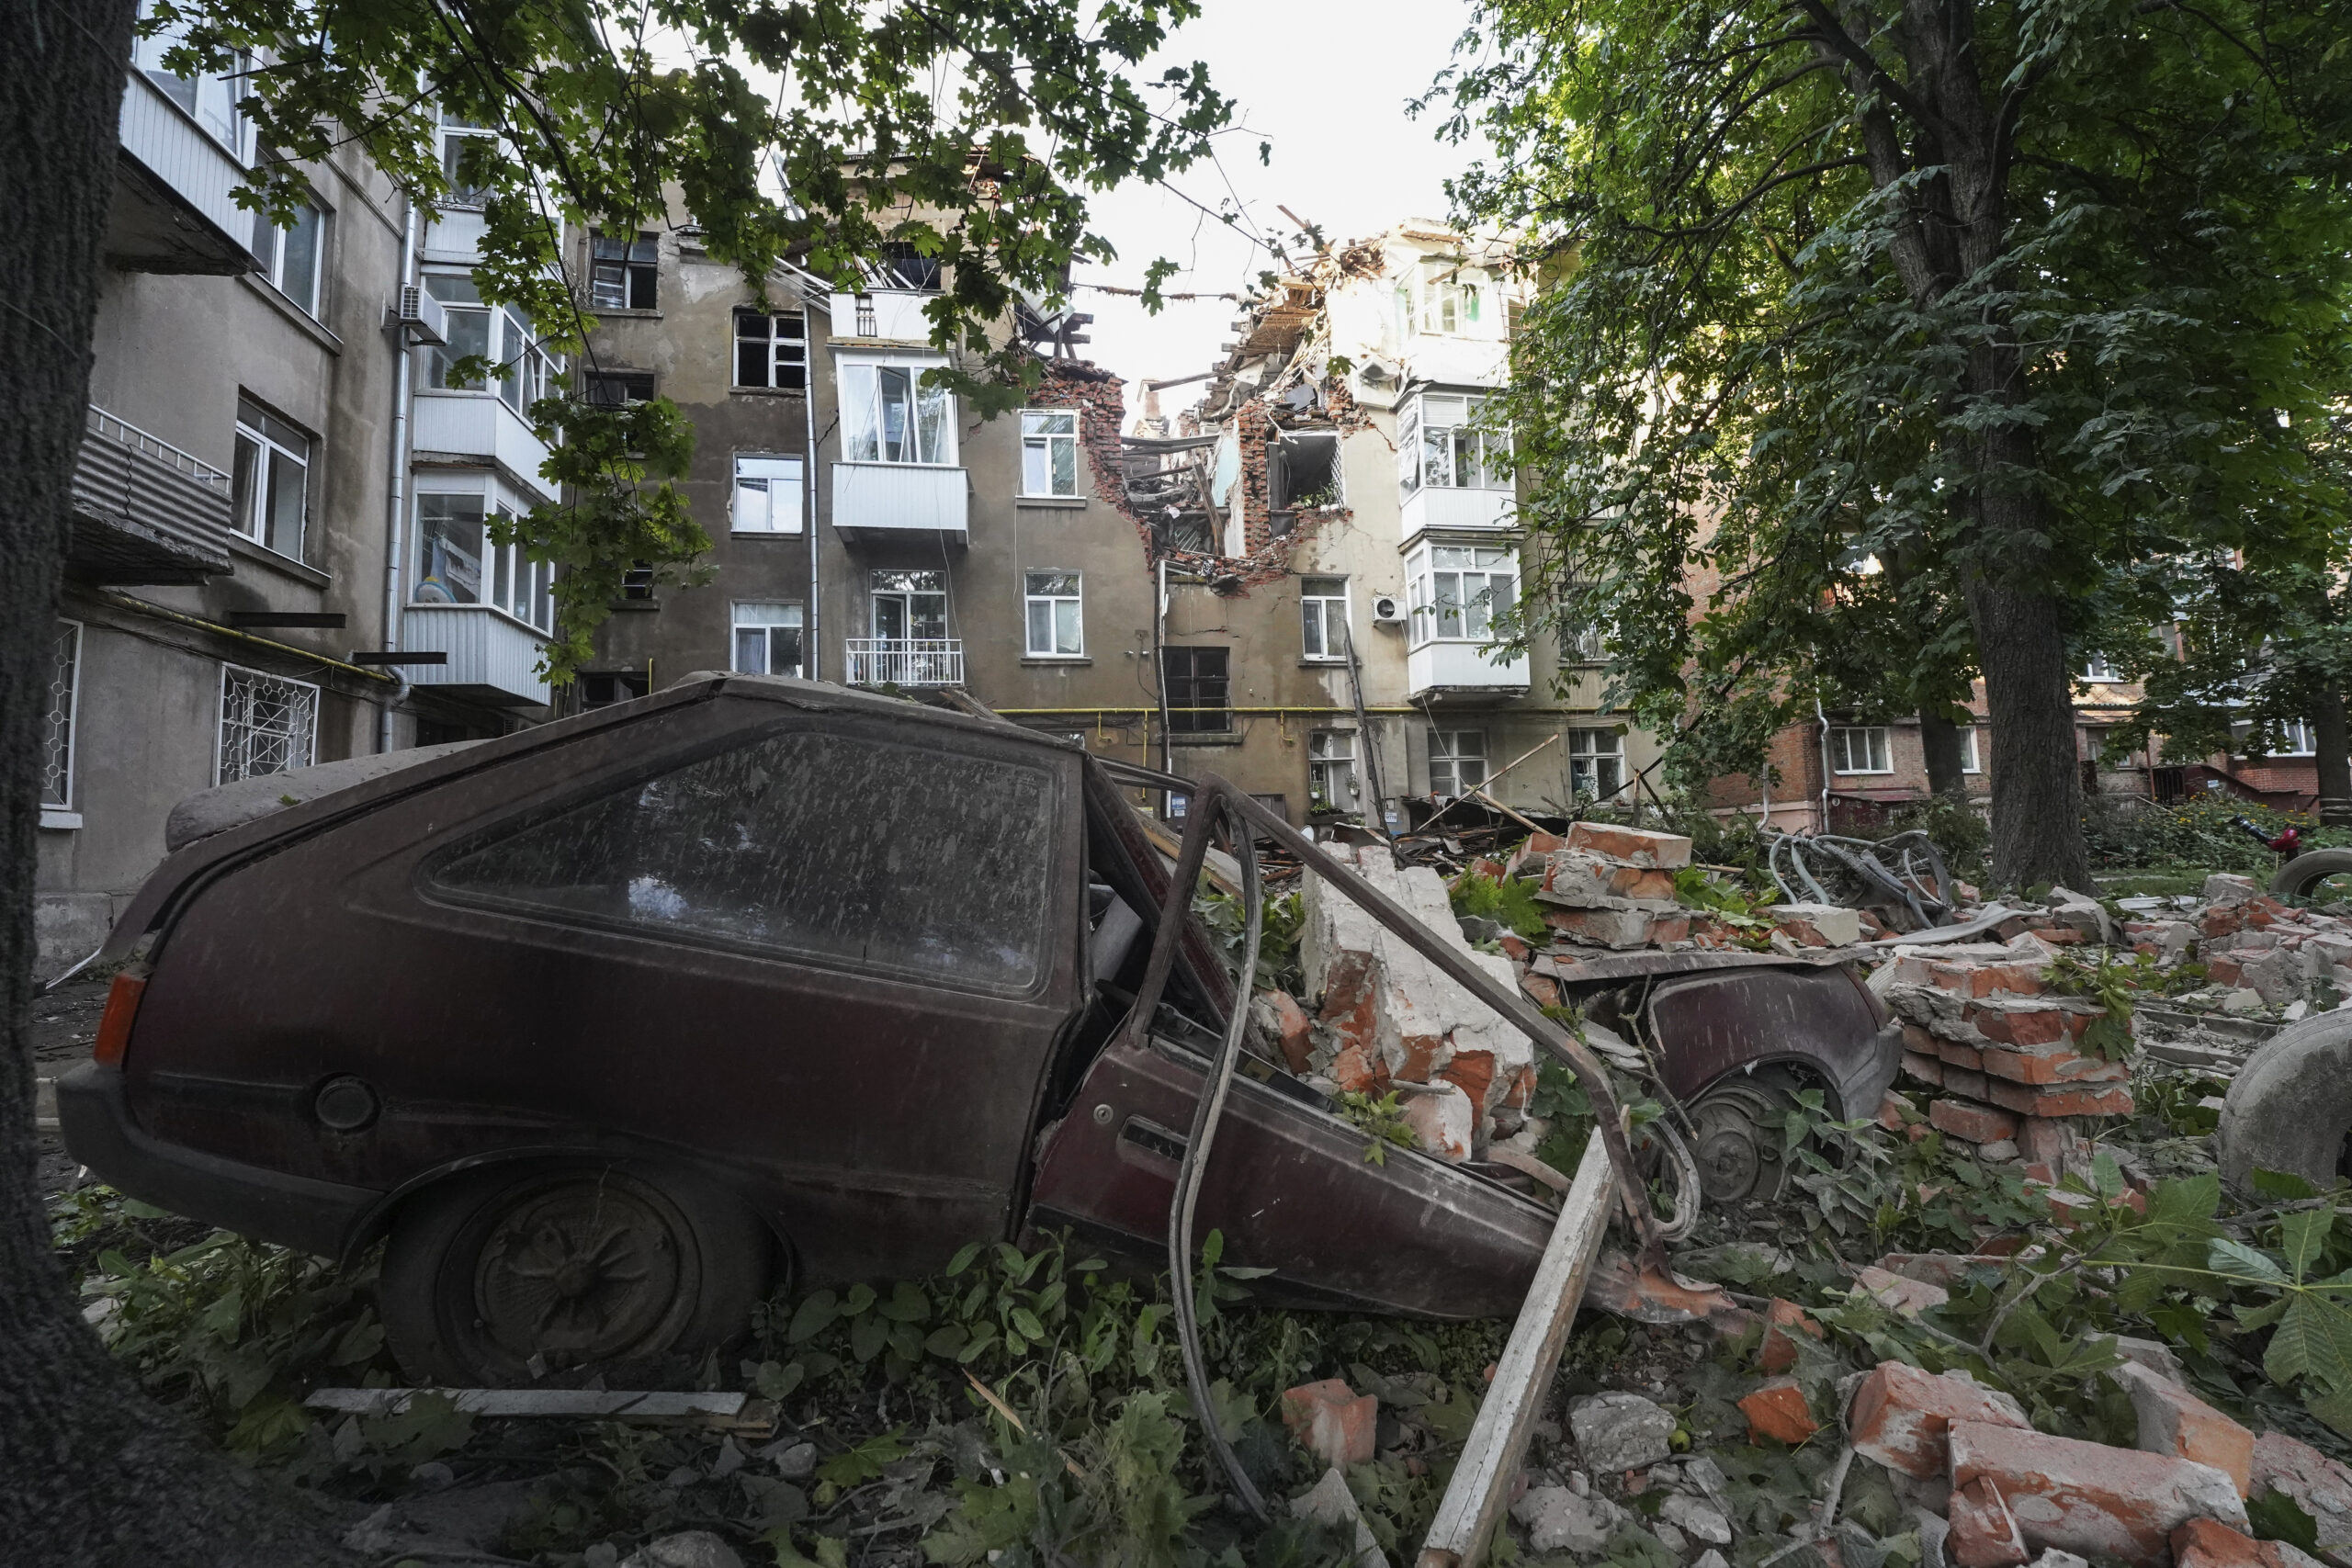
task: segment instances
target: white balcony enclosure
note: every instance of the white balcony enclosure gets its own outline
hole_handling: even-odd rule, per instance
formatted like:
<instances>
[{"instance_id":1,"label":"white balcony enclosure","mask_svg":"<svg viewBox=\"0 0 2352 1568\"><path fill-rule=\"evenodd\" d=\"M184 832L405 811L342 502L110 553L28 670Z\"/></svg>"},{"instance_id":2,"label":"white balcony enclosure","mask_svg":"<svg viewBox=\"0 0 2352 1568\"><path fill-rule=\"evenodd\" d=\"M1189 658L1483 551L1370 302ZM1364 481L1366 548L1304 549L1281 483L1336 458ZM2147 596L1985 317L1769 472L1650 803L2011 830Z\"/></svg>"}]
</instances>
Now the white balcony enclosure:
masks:
<instances>
[{"instance_id":1,"label":"white balcony enclosure","mask_svg":"<svg viewBox=\"0 0 2352 1568\"><path fill-rule=\"evenodd\" d=\"M1513 492L1499 489L1424 486L1404 500L1400 508L1401 540L1409 543L1426 532L1452 530L1498 530L1511 528L1517 522Z\"/></svg>"},{"instance_id":2,"label":"white balcony enclosure","mask_svg":"<svg viewBox=\"0 0 2352 1568\"><path fill-rule=\"evenodd\" d=\"M401 648L408 652L446 652L446 665L411 665L404 670L412 683L496 706L536 706L549 702L549 687L540 668L546 641L531 628L487 605L411 605L402 611Z\"/></svg>"},{"instance_id":3,"label":"white balcony enclosure","mask_svg":"<svg viewBox=\"0 0 2352 1568\"><path fill-rule=\"evenodd\" d=\"M244 175L243 160L143 72L130 71L119 118L119 154L105 244L107 261L127 270L165 273L232 274L254 270L259 265L247 244L254 219L232 199Z\"/></svg>"},{"instance_id":4,"label":"white balcony enclosure","mask_svg":"<svg viewBox=\"0 0 2352 1568\"><path fill-rule=\"evenodd\" d=\"M834 293L831 300L831 334L835 340L858 339L928 344L931 337L932 325L922 310L935 294L899 290L883 290L867 294Z\"/></svg>"},{"instance_id":5,"label":"white balcony enclosure","mask_svg":"<svg viewBox=\"0 0 2352 1568\"><path fill-rule=\"evenodd\" d=\"M846 683L853 686L958 687L964 683L964 660L961 638L890 639L887 638L852 638L845 642Z\"/></svg>"},{"instance_id":6,"label":"white balcony enclosure","mask_svg":"<svg viewBox=\"0 0 2352 1568\"><path fill-rule=\"evenodd\" d=\"M1524 654L1508 659L1488 657L1478 643L1467 641L1432 641L1410 649L1408 654L1408 688L1414 701L1432 693L1452 693L1503 697L1525 695L1530 689L1529 661Z\"/></svg>"},{"instance_id":7,"label":"white balcony enclosure","mask_svg":"<svg viewBox=\"0 0 2352 1568\"><path fill-rule=\"evenodd\" d=\"M969 485L965 468L879 462L836 462L832 467L832 523L845 539L852 543L913 542L934 539L961 547L967 543Z\"/></svg>"},{"instance_id":8,"label":"white balcony enclosure","mask_svg":"<svg viewBox=\"0 0 2352 1568\"><path fill-rule=\"evenodd\" d=\"M469 265L479 260L488 224L481 209L453 205L445 208L427 227L422 248L423 259L430 263L460 263Z\"/></svg>"},{"instance_id":9,"label":"white balcony enclosure","mask_svg":"<svg viewBox=\"0 0 2352 1568\"><path fill-rule=\"evenodd\" d=\"M535 501L559 500L558 488L539 472L550 451L527 422L493 393L419 390L414 400L413 444L417 455L460 458L496 467Z\"/></svg>"}]
</instances>

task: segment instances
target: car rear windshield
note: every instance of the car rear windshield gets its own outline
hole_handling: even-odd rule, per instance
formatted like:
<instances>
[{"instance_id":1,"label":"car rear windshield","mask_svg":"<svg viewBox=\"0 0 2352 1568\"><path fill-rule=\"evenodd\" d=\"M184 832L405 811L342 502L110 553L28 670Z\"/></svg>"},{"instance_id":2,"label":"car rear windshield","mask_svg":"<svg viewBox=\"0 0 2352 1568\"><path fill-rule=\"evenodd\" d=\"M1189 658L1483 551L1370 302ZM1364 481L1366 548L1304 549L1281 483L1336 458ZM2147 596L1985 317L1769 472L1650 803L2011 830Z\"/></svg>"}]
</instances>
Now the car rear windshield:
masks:
<instances>
[{"instance_id":1,"label":"car rear windshield","mask_svg":"<svg viewBox=\"0 0 2352 1568\"><path fill-rule=\"evenodd\" d=\"M767 952L1013 995L1037 983L1046 953L1056 780L1042 768L856 737L797 729L718 753L458 846L427 866L426 881L445 895L591 924Z\"/></svg>"}]
</instances>

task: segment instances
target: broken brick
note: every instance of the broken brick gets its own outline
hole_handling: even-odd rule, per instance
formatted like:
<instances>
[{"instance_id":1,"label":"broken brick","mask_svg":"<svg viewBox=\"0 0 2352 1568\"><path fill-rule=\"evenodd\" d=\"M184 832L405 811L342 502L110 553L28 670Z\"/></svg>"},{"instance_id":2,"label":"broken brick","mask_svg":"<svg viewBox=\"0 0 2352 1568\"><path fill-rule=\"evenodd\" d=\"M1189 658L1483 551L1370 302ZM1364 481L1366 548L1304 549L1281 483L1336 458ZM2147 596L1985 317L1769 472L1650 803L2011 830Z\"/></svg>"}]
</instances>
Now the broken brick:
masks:
<instances>
[{"instance_id":1,"label":"broken brick","mask_svg":"<svg viewBox=\"0 0 2352 1568\"><path fill-rule=\"evenodd\" d=\"M1983 1053L1978 1047L1954 1041L1940 1040L1936 1043L1936 1055L1949 1067L1956 1067L1972 1072L1983 1069Z\"/></svg>"},{"instance_id":2,"label":"broken brick","mask_svg":"<svg viewBox=\"0 0 2352 1568\"><path fill-rule=\"evenodd\" d=\"M2212 1466L2227 1472L2241 1497L2250 1493L2254 1433L2171 1380L2128 1360L2112 1373L2131 1396L2137 1421L2137 1447L2147 1451L2172 1455Z\"/></svg>"},{"instance_id":3,"label":"broken brick","mask_svg":"<svg viewBox=\"0 0 2352 1568\"><path fill-rule=\"evenodd\" d=\"M2175 1568L2306 1568L2316 1561L2287 1542L2257 1540L2211 1518L2196 1518L2185 1522L2172 1532L2171 1540Z\"/></svg>"},{"instance_id":4,"label":"broken brick","mask_svg":"<svg viewBox=\"0 0 2352 1568\"><path fill-rule=\"evenodd\" d=\"M1286 1390L1280 1399L1281 1419L1298 1442L1329 1466L1343 1470L1351 1464L1368 1462L1374 1457L1378 1400L1372 1394L1358 1396L1344 1381L1329 1379Z\"/></svg>"},{"instance_id":5,"label":"broken brick","mask_svg":"<svg viewBox=\"0 0 2352 1568\"><path fill-rule=\"evenodd\" d=\"M1936 1285L1897 1275L1884 1269L1874 1266L1865 1266L1856 1271L1857 1283L1883 1304L1902 1315L1912 1316L1928 1308L1943 1305L1949 1299L1949 1292Z\"/></svg>"},{"instance_id":6,"label":"broken brick","mask_svg":"<svg viewBox=\"0 0 2352 1568\"><path fill-rule=\"evenodd\" d=\"M2255 1495L2281 1491L2318 1522L2319 1554L2332 1562L2352 1562L2352 1470L2305 1443L2275 1430L2257 1436L2253 1450L2251 1482Z\"/></svg>"},{"instance_id":7,"label":"broken brick","mask_svg":"<svg viewBox=\"0 0 2352 1568\"><path fill-rule=\"evenodd\" d=\"M1908 1051L1902 1053L1901 1063L1903 1071L1919 1081L1934 1086L1940 1086L1942 1078L1942 1065L1936 1057Z\"/></svg>"},{"instance_id":8,"label":"broken brick","mask_svg":"<svg viewBox=\"0 0 2352 1568\"><path fill-rule=\"evenodd\" d=\"M2155 1568L2169 1558L2171 1531L2192 1517L2211 1517L2236 1527L2245 1524L2245 1508L2229 1476L2218 1469L2186 1460L1977 1422L1953 1422L1948 1435L1951 1480L1958 1489L1984 1478L1998 1488L2029 1546L2115 1558Z\"/></svg>"},{"instance_id":9,"label":"broken brick","mask_svg":"<svg viewBox=\"0 0 2352 1568\"><path fill-rule=\"evenodd\" d=\"M1889 1133L1902 1133L1910 1120L1916 1120L1917 1113L1915 1104L1905 1096L1890 1089L1885 1094L1873 1116L1875 1122Z\"/></svg>"},{"instance_id":10,"label":"broken brick","mask_svg":"<svg viewBox=\"0 0 2352 1568\"><path fill-rule=\"evenodd\" d=\"M1765 1328L1759 1349L1758 1365L1769 1373L1777 1374L1788 1371L1797 1361L1797 1347L1790 1330L1799 1331L1819 1341L1826 1332L1795 1303L1774 1297L1768 1305Z\"/></svg>"},{"instance_id":11,"label":"broken brick","mask_svg":"<svg viewBox=\"0 0 2352 1568\"><path fill-rule=\"evenodd\" d=\"M1802 1389L1793 1379L1786 1376L1770 1379L1736 1403L1749 1424L1751 1440L1769 1439L1792 1447L1803 1444L1819 1430L1820 1423L1812 1416Z\"/></svg>"},{"instance_id":12,"label":"broken brick","mask_svg":"<svg viewBox=\"0 0 2352 1568\"><path fill-rule=\"evenodd\" d=\"M2132 1114L2135 1105L2129 1089L2121 1085L2058 1085L2040 1086L2012 1083L2003 1079L1988 1079L1987 1094L1994 1103L2023 1116L2038 1118Z\"/></svg>"},{"instance_id":13,"label":"broken brick","mask_svg":"<svg viewBox=\"0 0 2352 1568\"><path fill-rule=\"evenodd\" d=\"M1946 1554L1956 1568L2019 1568L2030 1556L2016 1522L1995 1483L1987 1479L1980 1479L1952 1491L1946 1511L1951 1530L1945 1541Z\"/></svg>"},{"instance_id":14,"label":"broken brick","mask_svg":"<svg viewBox=\"0 0 2352 1568\"><path fill-rule=\"evenodd\" d=\"M1303 1007L1288 992L1278 989L1259 991L1258 997L1272 1013L1279 1048L1285 1063L1294 1074L1304 1076L1309 1071L1312 1049L1311 1022Z\"/></svg>"},{"instance_id":15,"label":"broken brick","mask_svg":"<svg viewBox=\"0 0 2352 1568\"><path fill-rule=\"evenodd\" d=\"M1638 866L1656 867L1672 870L1690 864L1692 840L1685 836L1585 820L1571 824L1565 847L1607 856Z\"/></svg>"},{"instance_id":16,"label":"broken brick","mask_svg":"<svg viewBox=\"0 0 2352 1568\"><path fill-rule=\"evenodd\" d=\"M2078 1037L2087 1023L2087 1015L2072 1010L2063 1004L2033 999L1995 999L1972 1001L1965 1016L1987 1039L1997 1043L2017 1046L2046 1044Z\"/></svg>"},{"instance_id":17,"label":"broken brick","mask_svg":"<svg viewBox=\"0 0 2352 1568\"><path fill-rule=\"evenodd\" d=\"M2014 1137L2018 1129L2017 1118L2004 1111L1958 1099L1938 1099L1928 1108L1930 1124L1951 1135L1979 1145ZM1951 1076L1948 1072L1945 1078L1949 1087Z\"/></svg>"},{"instance_id":18,"label":"broken brick","mask_svg":"<svg viewBox=\"0 0 2352 1568\"><path fill-rule=\"evenodd\" d=\"M2129 1066L2069 1050L2041 1049L2023 1051L1988 1045L1979 1055L1981 1066L1987 1076L2034 1086L2058 1083L2118 1081L2129 1077Z\"/></svg>"},{"instance_id":19,"label":"broken brick","mask_svg":"<svg viewBox=\"0 0 2352 1568\"><path fill-rule=\"evenodd\" d=\"M1399 1116L1413 1132L1419 1147L1438 1158L1457 1162L1469 1159L1477 1113L1475 1102L1458 1085L1444 1082L1402 1099Z\"/></svg>"},{"instance_id":20,"label":"broken brick","mask_svg":"<svg viewBox=\"0 0 2352 1568\"><path fill-rule=\"evenodd\" d=\"M1941 1474L1948 1465L1948 1432L1956 1421L2030 1429L2030 1423L2013 1400L1958 1377L1934 1374L1898 1361L1884 1361L1871 1371L1855 1393L1847 1422L1855 1450L1868 1459L1920 1480Z\"/></svg>"}]
</instances>

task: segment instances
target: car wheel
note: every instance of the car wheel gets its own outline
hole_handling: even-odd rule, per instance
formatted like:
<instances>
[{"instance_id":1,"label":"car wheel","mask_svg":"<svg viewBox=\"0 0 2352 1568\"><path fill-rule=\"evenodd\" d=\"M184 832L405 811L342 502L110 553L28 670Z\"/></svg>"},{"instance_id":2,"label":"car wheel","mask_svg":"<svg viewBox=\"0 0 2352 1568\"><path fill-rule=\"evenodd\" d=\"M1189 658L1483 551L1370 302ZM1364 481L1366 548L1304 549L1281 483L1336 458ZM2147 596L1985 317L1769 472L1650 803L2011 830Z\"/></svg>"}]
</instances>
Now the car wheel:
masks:
<instances>
[{"instance_id":1,"label":"car wheel","mask_svg":"<svg viewBox=\"0 0 2352 1568\"><path fill-rule=\"evenodd\" d=\"M2300 853L2286 863L2275 874L2268 889L2275 895L2317 900L2341 900L2352 895L2352 849L2324 849Z\"/></svg>"},{"instance_id":2,"label":"car wheel","mask_svg":"<svg viewBox=\"0 0 2352 1568\"><path fill-rule=\"evenodd\" d=\"M1709 1206L1778 1200L1788 1177L1784 1134L1785 1115L1795 1102L1779 1078L1759 1073L1729 1077L1707 1089L1688 1107L1693 1134L1689 1141L1698 1167L1702 1195Z\"/></svg>"},{"instance_id":3,"label":"car wheel","mask_svg":"<svg viewBox=\"0 0 2352 1568\"><path fill-rule=\"evenodd\" d=\"M2325 1190L2346 1167L2347 1133L2352 1133L2352 1013L2331 1010L2290 1025L2254 1051L2230 1084L2215 1134L2215 1151L2222 1176L2234 1190L2246 1190L2256 1171L2267 1170L2301 1176Z\"/></svg>"},{"instance_id":4,"label":"car wheel","mask_svg":"<svg viewBox=\"0 0 2352 1568\"><path fill-rule=\"evenodd\" d=\"M496 1168L452 1180L413 1201L396 1219L385 1257L379 1298L388 1340L403 1371L418 1384L489 1387L652 1376L695 1359L740 1333L768 1281L771 1241L763 1226L736 1201L693 1181L612 1164Z\"/></svg>"}]
</instances>

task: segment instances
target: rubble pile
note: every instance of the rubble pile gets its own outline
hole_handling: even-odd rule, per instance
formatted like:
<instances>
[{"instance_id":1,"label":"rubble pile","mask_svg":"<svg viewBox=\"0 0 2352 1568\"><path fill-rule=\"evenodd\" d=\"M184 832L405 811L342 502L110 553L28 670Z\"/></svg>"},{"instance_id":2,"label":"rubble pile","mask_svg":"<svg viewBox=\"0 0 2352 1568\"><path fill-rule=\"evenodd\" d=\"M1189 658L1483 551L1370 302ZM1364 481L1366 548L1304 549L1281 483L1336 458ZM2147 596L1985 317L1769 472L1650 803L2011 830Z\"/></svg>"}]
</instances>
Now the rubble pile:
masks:
<instances>
[{"instance_id":1,"label":"rubble pile","mask_svg":"<svg viewBox=\"0 0 2352 1568\"><path fill-rule=\"evenodd\" d=\"M2244 1014L2274 1008L2290 1020L2352 997L2352 920L2285 905L2245 876L2216 873L2205 880L2201 907L2128 920L2122 937L2134 952L2166 966L2185 962L2201 963L2222 1010Z\"/></svg>"}]
</instances>

